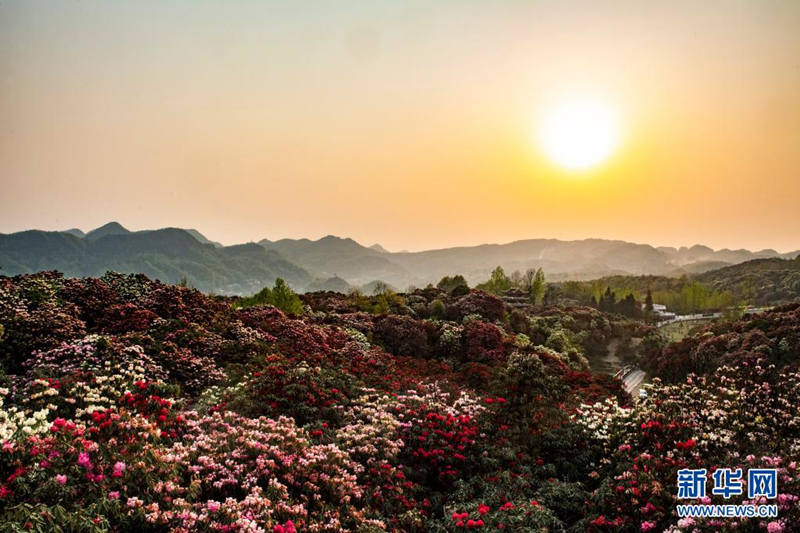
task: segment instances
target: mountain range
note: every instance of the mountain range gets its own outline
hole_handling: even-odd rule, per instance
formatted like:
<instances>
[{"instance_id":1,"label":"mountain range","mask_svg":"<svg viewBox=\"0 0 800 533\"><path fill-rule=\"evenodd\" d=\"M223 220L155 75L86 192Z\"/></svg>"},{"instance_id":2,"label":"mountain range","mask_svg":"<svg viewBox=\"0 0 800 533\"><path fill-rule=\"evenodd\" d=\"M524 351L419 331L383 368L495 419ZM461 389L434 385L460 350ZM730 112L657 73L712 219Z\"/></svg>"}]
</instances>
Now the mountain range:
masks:
<instances>
[{"instance_id":1,"label":"mountain range","mask_svg":"<svg viewBox=\"0 0 800 533\"><path fill-rule=\"evenodd\" d=\"M78 229L59 231L32 230L0 235L0 273L10 275L47 270L59 270L70 276L98 276L109 270L144 274L171 283L185 281L201 290L225 294L250 294L282 277L297 290L334 290L342 292L351 287L373 286L379 280L399 289L435 283L445 275L460 273L472 284L486 280L492 269L499 265L509 272L542 267L550 280L591 279L618 274L637 275L647 274L673 276L701 273L757 259L792 259L800 253L781 254L773 250L716 250L700 245L679 248L659 247L616 240L592 239L569 241L550 239L521 240L505 244L488 244L412 252L389 252L380 245L364 246L351 239L329 236L317 240L301 239L264 240L227 247L211 241L194 229L167 228L155 230L130 231L115 221L85 233Z\"/></svg>"}]
</instances>

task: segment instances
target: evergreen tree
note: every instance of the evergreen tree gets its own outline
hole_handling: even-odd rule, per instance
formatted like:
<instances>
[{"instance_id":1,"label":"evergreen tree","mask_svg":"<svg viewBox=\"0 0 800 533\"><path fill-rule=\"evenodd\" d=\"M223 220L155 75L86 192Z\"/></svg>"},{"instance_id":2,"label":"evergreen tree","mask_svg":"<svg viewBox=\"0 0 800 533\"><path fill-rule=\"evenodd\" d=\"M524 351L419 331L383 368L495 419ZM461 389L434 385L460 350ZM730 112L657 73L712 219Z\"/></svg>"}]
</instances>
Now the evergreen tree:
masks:
<instances>
[{"instance_id":1,"label":"evergreen tree","mask_svg":"<svg viewBox=\"0 0 800 533\"><path fill-rule=\"evenodd\" d=\"M492 272L488 281L475 287L477 288L495 294L502 294L512 287L511 281L505 273L501 266L497 266Z\"/></svg>"},{"instance_id":2,"label":"evergreen tree","mask_svg":"<svg viewBox=\"0 0 800 533\"><path fill-rule=\"evenodd\" d=\"M303 307L302 302L297 295L286 283L282 278L277 278L272 293L273 305L287 313L298 315L303 314Z\"/></svg>"},{"instance_id":3,"label":"evergreen tree","mask_svg":"<svg viewBox=\"0 0 800 533\"><path fill-rule=\"evenodd\" d=\"M302 302L295 292L290 288L282 278L277 278L273 288L266 287L254 295L249 297L241 298L235 305L242 308L250 307L260 305L271 305L287 313L298 315L303 314L303 306Z\"/></svg>"},{"instance_id":4,"label":"evergreen tree","mask_svg":"<svg viewBox=\"0 0 800 533\"><path fill-rule=\"evenodd\" d=\"M469 293L469 287L466 280L463 275L458 274L453 276L446 276L441 279L437 285L438 288L447 292L452 296L460 296Z\"/></svg>"},{"instance_id":5,"label":"evergreen tree","mask_svg":"<svg viewBox=\"0 0 800 533\"><path fill-rule=\"evenodd\" d=\"M546 291L546 282L544 273L541 267L536 270L536 272L531 283L530 294L531 304L536 305L542 302Z\"/></svg>"}]
</instances>

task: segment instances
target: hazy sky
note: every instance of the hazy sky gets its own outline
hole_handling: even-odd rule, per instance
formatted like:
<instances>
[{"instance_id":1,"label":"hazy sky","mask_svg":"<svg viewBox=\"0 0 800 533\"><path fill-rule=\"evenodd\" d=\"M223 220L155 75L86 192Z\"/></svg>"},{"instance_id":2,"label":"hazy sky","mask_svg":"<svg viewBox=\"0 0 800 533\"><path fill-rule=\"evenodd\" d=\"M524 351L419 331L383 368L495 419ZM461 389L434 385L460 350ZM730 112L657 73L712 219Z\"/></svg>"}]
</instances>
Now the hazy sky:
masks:
<instances>
[{"instance_id":1,"label":"hazy sky","mask_svg":"<svg viewBox=\"0 0 800 533\"><path fill-rule=\"evenodd\" d=\"M540 237L574 238L603 237L666 245L703 243L715 247L775 248L783 252L800 248L800 1L535 2L245 1L0 1L0 230L90 228L115 219L133 230L169 226L193 227L224 243L291 237L349 236L367 245L378 242L390 249L416 249ZM537 121L559 97L574 91L602 99L620 115L623 143L607 163L580 174L560 170L543 155L536 140Z\"/></svg>"}]
</instances>

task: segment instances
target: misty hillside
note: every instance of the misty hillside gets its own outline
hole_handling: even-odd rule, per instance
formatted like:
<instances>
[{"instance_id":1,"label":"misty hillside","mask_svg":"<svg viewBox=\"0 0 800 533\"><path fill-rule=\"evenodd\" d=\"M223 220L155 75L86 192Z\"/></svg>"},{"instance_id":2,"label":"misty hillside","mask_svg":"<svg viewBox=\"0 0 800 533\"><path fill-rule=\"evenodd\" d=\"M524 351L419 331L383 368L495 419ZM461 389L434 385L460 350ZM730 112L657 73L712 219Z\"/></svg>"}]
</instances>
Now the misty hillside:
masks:
<instances>
[{"instance_id":1,"label":"misty hillside","mask_svg":"<svg viewBox=\"0 0 800 533\"><path fill-rule=\"evenodd\" d=\"M766 305L782 302L800 301L800 254L794 259L782 259L778 258L758 259L708 272L696 276L697 280L705 283L716 290L726 290L747 299L755 304Z\"/></svg>"},{"instance_id":2,"label":"misty hillside","mask_svg":"<svg viewBox=\"0 0 800 533\"><path fill-rule=\"evenodd\" d=\"M322 278L339 277L354 285L362 285L378 278L405 287L417 277L393 259L395 255L362 246L352 239L327 236L314 242L308 239L284 239L273 242L264 239L259 243L269 250L274 250L289 260L305 268Z\"/></svg>"},{"instance_id":3,"label":"misty hillside","mask_svg":"<svg viewBox=\"0 0 800 533\"><path fill-rule=\"evenodd\" d=\"M58 270L69 276L99 276L110 270L128 273L142 273L169 283L177 283L185 278L189 284L202 290L234 294L253 293L281 276L295 286L304 287L311 279L309 272L286 260L278 254L253 243L227 247L217 247L212 244L204 244L187 231L174 228L140 232L118 231L122 226L105 225L81 238L66 232L48 232L33 230L0 236L0 273L10 275L47 270Z\"/></svg>"},{"instance_id":4,"label":"misty hillside","mask_svg":"<svg viewBox=\"0 0 800 533\"><path fill-rule=\"evenodd\" d=\"M265 248L277 251L292 262L302 266L319 277L341 277L352 285L361 285L379 279L398 287L423 286L437 281L448 274L462 273L472 285L486 280L494 267L501 265L507 273L541 266L552 280L576 279L581 280L594 279L611 275L655 275L676 276L699 273L762 257L794 257L795 253L782 256L774 251L718 250L698 245L688 248L656 248L652 246L613 240L593 239L566 241L551 239L522 240L506 244L490 244L415 252L388 252L378 246L365 247L350 239L328 236L315 241L307 239L288 239L272 242L265 239L260 242Z\"/></svg>"},{"instance_id":5,"label":"misty hillside","mask_svg":"<svg viewBox=\"0 0 800 533\"><path fill-rule=\"evenodd\" d=\"M117 222L111 222L84 234L79 228L56 233L32 230L0 236L0 272L6 275L56 269L70 276L98 276L109 270L131 273L143 273L166 282L178 283L185 277L190 284L203 290L229 294L249 294L273 283L276 277L282 277L298 291L315 290L343 291L381 281L401 290L413 285L421 287L455 273L461 273L472 285L484 281L498 264L508 273L542 267L551 281L596 279L600 277L654 275L671 277L692 276L754 260L761 260L774 267L767 276L779 287L790 287L794 281L792 268L786 273L780 258L793 259L797 252L782 255L775 251L715 250L701 245L679 248L659 247L616 240L590 239L575 241L537 239L415 252L389 252L377 243L367 248L352 239L329 236L316 240L291 239L227 246L211 241L195 229L168 228L146 231L130 231ZM729 283L739 286L747 282L747 267L731 270L736 279L707 277L702 279L725 289Z\"/></svg>"}]
</instances>

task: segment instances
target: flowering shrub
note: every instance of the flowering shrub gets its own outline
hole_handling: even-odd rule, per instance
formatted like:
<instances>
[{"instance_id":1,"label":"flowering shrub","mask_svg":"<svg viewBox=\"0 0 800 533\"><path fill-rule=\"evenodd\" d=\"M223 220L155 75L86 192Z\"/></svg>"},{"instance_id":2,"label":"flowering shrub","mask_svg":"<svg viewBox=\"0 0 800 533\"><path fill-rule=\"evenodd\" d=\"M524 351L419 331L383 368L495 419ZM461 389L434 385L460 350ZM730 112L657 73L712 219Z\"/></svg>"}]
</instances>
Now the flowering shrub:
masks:
<instances>
[{"instance_id":1,"label":"flowering shrub","mask_svg":"<svg viewBox=\"0 0 800 533\"><path fill-rule=\"evenodd\" d=\"M541 531L749 531L786 532L800 529L800 378L797 349L798 305L740 321L716 325L659 353L658 343L648 343L649 367L656 375L646 387L648 397L634 402L615 379L593 372L584 357L605 354L611 341L654 334L651 327L614 319L592 308L543 308L530 315L518 310L507 317L502 300L478 291L452 293L429 287L393 301L390 314L365 314L349 297L326 292L303 297L311 311L295 319L268 305L236 310L232 300L136 277L110 273L98 279L65 279L54 272L0 279L0 529L92 531L445 532L472 530ZM685 468L777 468L779 518L728 521L678 518L676 471Z\"/></svg>"},{"instance_id":2,"label":"flowering shrub","mask_svg":"<svg viewBox=\"0 0 800 533\"><path fill-rule=\"evenodd\" d=\"M502 300L491 294L481 291L472 291L467 294L456 299L447 309L447 317L457 322L461 322L467 316L474 314L489 322L499 321L503 319L505 311L505 306Z\"/></svg>"},{"instance_id":3,"label":"flowering shrub","mask_svg":"<svg viewBox=\"0 0 800 533\"><path fill-rule=\"evenodd\" d=\"M649 368L663 378L672 381L682 380L690 373L707 373L722 365L729 364L737 364L742 358L750 358L755 353L778 365L796 363L800 357L800 304L796 303L777 308L772 311L753 316L749 316L732 323L711 324L697 334L685 338L661 351L651 354L645 362Z\"/></svg>"}]
</instances>

